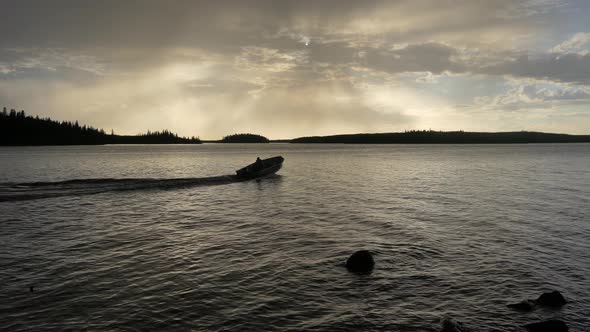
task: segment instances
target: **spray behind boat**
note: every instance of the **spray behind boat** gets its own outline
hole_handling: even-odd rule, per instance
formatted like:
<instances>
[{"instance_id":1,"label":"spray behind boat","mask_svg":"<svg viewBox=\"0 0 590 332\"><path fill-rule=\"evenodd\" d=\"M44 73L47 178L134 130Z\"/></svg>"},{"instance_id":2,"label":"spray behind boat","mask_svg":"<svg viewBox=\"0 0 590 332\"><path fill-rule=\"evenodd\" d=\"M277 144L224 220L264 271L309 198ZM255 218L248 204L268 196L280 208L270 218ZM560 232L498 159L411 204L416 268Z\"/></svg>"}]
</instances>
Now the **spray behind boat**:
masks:
<instances>
[{"instance_id":1,"label":"spray behind boat","mask_svg":"<svg viewBox=\"0 0 590 332\"><path fill-rule=\"evenodd\" d=\"M263 159L258 158L256 162L236 171L236 175L228 175L193 178L171 178L167 179L149 178L111 178L77 179L54 182L4 183L0 183L0 202L32 200L66 196L78 196L98 194L108 192L147 190L171 190L192 187L222 185L258 178L273 174L281 169L284 157L278 156L273 158Z\"/></svg>"}]
</instances>

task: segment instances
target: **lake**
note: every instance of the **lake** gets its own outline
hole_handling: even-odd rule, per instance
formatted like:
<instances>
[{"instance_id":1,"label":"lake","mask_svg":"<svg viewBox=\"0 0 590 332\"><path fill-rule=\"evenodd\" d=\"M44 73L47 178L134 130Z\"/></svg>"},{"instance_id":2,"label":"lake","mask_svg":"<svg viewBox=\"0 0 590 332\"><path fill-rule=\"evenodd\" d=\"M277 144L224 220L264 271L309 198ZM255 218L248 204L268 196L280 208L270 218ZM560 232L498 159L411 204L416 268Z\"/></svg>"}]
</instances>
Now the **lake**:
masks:
<instances>
[{"instance_id":1,"label":"lake","mask_svg":"<svg viewBox=\"0 0 590 332\"><path fill-rule=\"evenodd\" d=\"M199 145L22 147L0 148L0 288L0 331L21 331L438 331L442 317L454 317L476 331L522 331L523 324L554 318L565 320L573 332L590 330L590 144L470 145L385 145L205 144ZM256 181L237 182L226 176L259 157L285 156L284 168L275 176ZM560 290L569 301L562 309L540 309L527 313L510 310L505 304L536 297L549 290ZM350 274L342 264L355 250L372 250L377 265L369 275Z\"/></svg>"}]
</instances>

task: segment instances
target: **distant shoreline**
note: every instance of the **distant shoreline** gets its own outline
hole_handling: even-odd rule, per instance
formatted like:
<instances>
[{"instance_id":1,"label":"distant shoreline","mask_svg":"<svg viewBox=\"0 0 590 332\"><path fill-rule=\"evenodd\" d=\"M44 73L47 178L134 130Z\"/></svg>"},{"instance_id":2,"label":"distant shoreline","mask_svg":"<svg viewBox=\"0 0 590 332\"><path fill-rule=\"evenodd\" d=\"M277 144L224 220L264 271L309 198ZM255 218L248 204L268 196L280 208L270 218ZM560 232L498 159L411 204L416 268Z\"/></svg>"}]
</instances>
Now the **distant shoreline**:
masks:
<instances>
[{"instance_id":1,"label":"distant shoreline","mask_svg":"<svg viewBox=\"0 0 590 332\"><path fill-rule=\"evenodd\" d=\"M452 131L447 132L439 131L410 131L401 133L389 133L353 134L322 136L314 136L297 138L290 141L291 143L322 144L520 144L543 143L590 143L590 135L574 135L523 131L519 132L474 132Z\"/></svg>"},{"instance_id":2,"label":"distant shoreline","mask_svg":"<svg viewBox=\"0 0 590 332\"><path fill-rule=\"evenodd\" d=\"M57 146L80 146L95 145L100 146L131 145L176 145L221 144L227 145L246 144L250 145L257 144L325 144L378 145L446 145L481 145L504 144L556 144L579 143L590 143L590 135L576 135L530 132L471 133L465 132L461 137L445 137L449 132L435 132L439 134L428 137L419 137L398 136L405 133L373 134L356 134L304 137L292 139L270 140L266 143L258 142L224 142L220 140L201 140L197 143L175 142L141 142L141 136L111 136L112 141L103 143L84 143L78 144L74 143L56 144L49 143L45 144L6 144L0 141L0 146L7 147Z\"/></svg>"},{"instance_id":3,"label":"distant shoreline","mask_svg":"<svg viewBox=\"0 0 590 332\"><path fill-rule=\"evenodd\" d=\"M53 146L76 145L107 145L130 144L193 144L210 143L233 144L279 143L310 144L520 144L543 143L590 143L590 135L576 135L525 131L511 132L482 132L415 130L391 133L364 133L321 136L310 136L291 139L281 139L271 140L259 134L244 133L228 135L219 140L201 140L197 137L182 137L168 130L149 132L144 134L134 135L116 135L112 130L110 135L103 130L80 124L76 122L55 121L48 118L44 119L27 115L22 111L18 112L12 108L9 113L5 107L0 114L0 146Z\"/></svg>"}]
</instances>

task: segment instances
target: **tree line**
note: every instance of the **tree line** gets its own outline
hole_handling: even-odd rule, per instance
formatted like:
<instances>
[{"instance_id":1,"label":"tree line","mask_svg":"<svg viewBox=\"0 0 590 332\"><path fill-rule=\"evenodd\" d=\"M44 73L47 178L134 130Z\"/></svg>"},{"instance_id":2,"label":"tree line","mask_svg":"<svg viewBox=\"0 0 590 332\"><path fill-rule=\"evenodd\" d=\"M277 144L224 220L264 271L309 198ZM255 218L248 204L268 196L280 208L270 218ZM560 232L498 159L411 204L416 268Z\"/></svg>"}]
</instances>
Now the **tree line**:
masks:
<instances>
[{"instance_id":1,"label":"tree line","mask_svg":"<svg viewBox=\"0 0 590 332\"><path fill-rule=\"evenodd\" d=\"M0 145L24 146L29 145L90 145L113 144L197 144L202 143L198 137L184 138L167 130L144 133L134 136L125 136L105 133L104 129L98 129L91 126L81 125L77 121L73 122L67 121L56 121L49 118L43 118L27 115L23 110L17 111L12 108L9 112L5 106L0 114Z\"/></svg>"},{"instance_id":2,"label":"tree line","mask_svg":"<svg viewBox=\"0 0 590 332\"><path fill-rule=\"evenodd\" d=\"M324 136L318 136L302 137L291 140L292 143L337 143L360 144L492 144L523 143L559 143L590 142L590 135L572 135L524 131L514 132L474 132L454 131L412 130L403 132L395 133L355 134Z\"/></svg>"}]
</instances>

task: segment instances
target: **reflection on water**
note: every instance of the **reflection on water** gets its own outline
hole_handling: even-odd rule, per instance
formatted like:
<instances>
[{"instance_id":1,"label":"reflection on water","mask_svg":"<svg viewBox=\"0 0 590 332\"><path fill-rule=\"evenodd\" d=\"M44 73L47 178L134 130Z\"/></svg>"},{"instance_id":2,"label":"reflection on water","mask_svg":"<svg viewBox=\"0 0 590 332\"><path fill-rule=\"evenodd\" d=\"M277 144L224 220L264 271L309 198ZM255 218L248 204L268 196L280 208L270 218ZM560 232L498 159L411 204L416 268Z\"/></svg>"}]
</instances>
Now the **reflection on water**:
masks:
<instances>
[{"instance_id":1,"label":"reflection on water","mask_svg":"<svg viewBox=\"0 0 590 332\"><path fill-rule=\"evenodd\" d=\"M0 182L16 191L61 190L76 194L50 198L0 203L0 331L79 330L335 331L437 331L442 316L452 316L477 331L520 331L523 324L550 318L564 319L573 331L584 331L589 326L590 292L587 286L590 273L590 224L586 221L590 211L590 144L547 145L431 146L294 145L280 144L235 146L208 144L200 146L131 146L0 148ZM283 155L286 163L278 176L258 181L225 183L218 175L229 174L257 157ZM559 289L570 301L562 310L539 310L519 314L505 305L553 289ZM342 264L353 251L366 248L375 253L375 270L369 275L350 274ZM224 185L200 185L204 177ZM63 181L95 178L94 183ZM77 194L98 189L93 195Z\"/></svg>"}]
</instances>

